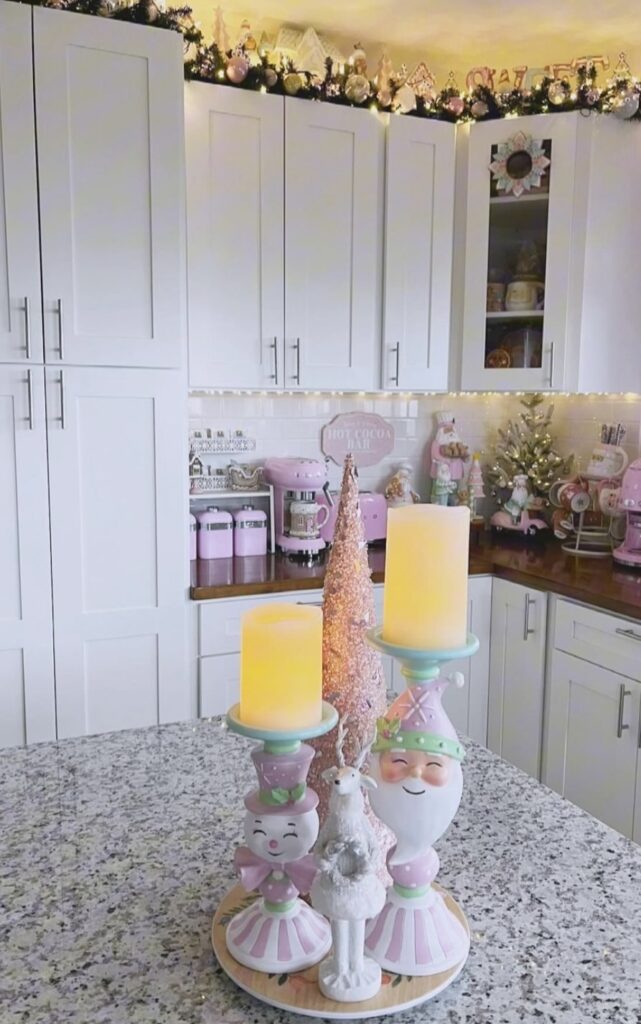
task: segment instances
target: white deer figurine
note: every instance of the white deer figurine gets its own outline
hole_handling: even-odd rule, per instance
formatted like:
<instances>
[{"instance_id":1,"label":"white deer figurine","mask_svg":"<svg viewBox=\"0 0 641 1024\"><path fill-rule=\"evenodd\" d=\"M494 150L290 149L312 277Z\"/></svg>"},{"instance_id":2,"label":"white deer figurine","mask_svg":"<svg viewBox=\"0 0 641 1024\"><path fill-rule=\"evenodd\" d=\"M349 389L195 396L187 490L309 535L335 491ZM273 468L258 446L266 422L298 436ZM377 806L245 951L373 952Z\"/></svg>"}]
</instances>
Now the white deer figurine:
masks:
<instances>
[{"instance_id":1,"label":"white deer figurine","mask_svg":"<svg viewBox=\"0 0 641 1024\"><path fill-rule=\"evenodd\" d=\"M339 722L337 745L337 765L322 772L322 778L331 784L329 814L321 829L315 850L320 871L311 890L312 906L330 920L334 948L319 967L319 986L325 997L344 1002L362 1001L371 998L378 992L381 982L381 969L375 961L364 955L364 936L365 922L379 913L385 903L385 890L375 873L380 850L376 836L365 814L362 788L376 788L376 782L361 771L374 739L361 750L353 766L346 765L343 750L346 733L346 717Z\"/></svg>"}]
</instances>

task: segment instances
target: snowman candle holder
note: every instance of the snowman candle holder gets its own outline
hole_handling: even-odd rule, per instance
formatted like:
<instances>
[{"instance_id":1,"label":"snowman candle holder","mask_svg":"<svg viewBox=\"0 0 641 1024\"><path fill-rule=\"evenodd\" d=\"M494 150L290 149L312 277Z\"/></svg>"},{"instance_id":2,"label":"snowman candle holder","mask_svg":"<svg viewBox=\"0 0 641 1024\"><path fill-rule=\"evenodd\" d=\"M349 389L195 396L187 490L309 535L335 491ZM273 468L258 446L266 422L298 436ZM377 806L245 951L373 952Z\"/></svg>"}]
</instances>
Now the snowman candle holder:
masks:
<instances>
[{"instance_id":1,"label":"snowman candle holder","mask_svg":"<svg viewBox=\"0 0 641 1024\"><path fill-rule=\"evenodd\" d=\"M240 717L240 705L234 706L227 714L227 728L241 735L262 741L251 753L259 784L245 796L244 845L236 850L235 866L245 893L259 892L259 896L233 916L225 930L226 949L238 963L255 971L281 975L307 969L322 960L331 948L331 930L327 921L299 897L309 892L318 871L311 850L319 835L318 796L305 782L315 752L304 740L320 736L334 728L339 717L332 706L323 701L321 719L316 725L293 731L266 730L247 725Z\"/></svg>"},{"instance_id":2,"label":"snowman candle holder","mask_svg":"<svg viewBox=\"0 0 641 1024\"><path fill-rule=\"evenodd\" d=\"M415 976L430 976L453 970L451 981L465 963L469 949L469 929L449 907L443 891L432 886L439 869L439 859L432 845L447 830L455 815L461 799L463 748L440 700L449 680L440 677L441 664L475 654L480 641L471 633L460 648L448 650L420 650L389 643L383 639L381 627L368 631L368 640L375 649L398 660L408 685L377 724L377 735L370 758L370 772L378 786L369 796L374 813L393 831L397 842L388 853L387 866L393 881L381 912L367 924L365 947L367 954L377 961L383 970ZM455 682L463 682L457 672Z\"/></svg>"}]
</instances>

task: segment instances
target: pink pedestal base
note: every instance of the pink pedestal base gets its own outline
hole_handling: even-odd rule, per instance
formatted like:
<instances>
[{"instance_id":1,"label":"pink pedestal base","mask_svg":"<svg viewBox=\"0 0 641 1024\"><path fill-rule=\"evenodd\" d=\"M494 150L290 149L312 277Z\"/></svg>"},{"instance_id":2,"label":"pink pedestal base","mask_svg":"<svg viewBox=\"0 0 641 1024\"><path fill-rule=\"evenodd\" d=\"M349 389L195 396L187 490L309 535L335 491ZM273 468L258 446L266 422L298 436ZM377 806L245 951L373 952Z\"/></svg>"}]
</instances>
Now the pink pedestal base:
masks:
<instances>
[{"instance_id":1,"label":"pink pedestal base","mask_svg":"<svg viewBox=\"0 0 641 1024\"><path fill-rule=\"evenodd\" d=\"M423 896L404 897L392 886L388 891L385 905L379 916L368 923L365 944L366 952L385 970L413 976L427 976L445 971L465 960L469 949L469 934L461 922L446 905L442 895L431 886Z\"/></svg>"}]
</instances>

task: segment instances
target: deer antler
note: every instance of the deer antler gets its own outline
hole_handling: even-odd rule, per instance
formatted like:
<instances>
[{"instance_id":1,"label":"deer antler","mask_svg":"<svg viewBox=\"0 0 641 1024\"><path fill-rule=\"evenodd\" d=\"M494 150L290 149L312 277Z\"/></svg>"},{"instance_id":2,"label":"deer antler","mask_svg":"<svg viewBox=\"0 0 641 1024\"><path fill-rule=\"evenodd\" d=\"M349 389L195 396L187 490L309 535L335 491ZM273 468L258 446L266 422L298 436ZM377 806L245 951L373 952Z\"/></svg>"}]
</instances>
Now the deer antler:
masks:
<instances>
[{"instance_id":1,"label":"deer antler","mask_svg":"<svg viewBox=\"0 0 641 1024\"><path fill-rule=\"evenodd\" d=\"M360 771L364 764L370 752L372 746L376 738L376 728L374 728L373 732L368 742L363 746L361 748L354 764L355 768Z\"/></svg>"},{"instance_id":2,"label":"deer antler","mask_svg":"<svg viewBox=\"0 0 641 1024\"><path fill-rule=\"evenodd\" d=\"M339 768L345 767L346 761L345 763L344 745L347 734L346 724L348 719L348 715L345 715L339 719L336 745L337 763Z\"/></svg>"}]
</instances>

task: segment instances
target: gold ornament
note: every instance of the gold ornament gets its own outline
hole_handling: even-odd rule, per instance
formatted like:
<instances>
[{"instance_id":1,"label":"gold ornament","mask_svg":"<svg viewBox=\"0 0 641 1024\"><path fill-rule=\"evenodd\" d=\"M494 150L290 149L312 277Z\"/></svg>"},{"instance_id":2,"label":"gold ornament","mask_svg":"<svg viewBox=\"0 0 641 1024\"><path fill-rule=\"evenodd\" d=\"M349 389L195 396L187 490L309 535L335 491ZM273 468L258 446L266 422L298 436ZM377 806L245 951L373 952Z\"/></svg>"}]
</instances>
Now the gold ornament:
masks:
<instances>
[{"instance_id":1,"label":"gold ornament","mask_svg":"<svg viewBox=\"0 0 641 1024\"><path fill-rule=\"evenodd\" d=\"M569 85L565 80L557 79L551 83L548 89L548 98L551 103L556 106L559 106L563 104L567 101L570 92Z\"/></svg>"},{"instance_id":2,"label":"gold ornament","mask_svg":"<svg viewBox=\"0 0 641 1024\"><path fill-rule=\"evenodd\" d=\"M379 103L382 107L388 107L392 102L392 94L391 89L387 86L382 86L377 93L377 99Z\"/></svg>"},{"instance_id":3,"label":"gold ornament","mask_svg":"<svg viewBox=\"0 0 641 1024\"><path fill-rule=\"evenodd\" d=\"M370 92L370 87L368 79L364 75L358 74L351 74L347 79L345 86L345 94L348 100L353 103L360 104L366 100Z\"/></svg>"},{"instance_id":4,"label":"gold ornament","mask_svg":"<svg viewBox=\"0 0 641 1024\"><path fill-rule=\"evenodd\" d=\"M278 75L274 68L270 67L266 67L264 75L264 81L267 88L273 88L276 84L278 80Z\"/></svg>"},{"instance_id":5,"label":"gold ornament","mask_svg":"<svg viewBox=\"0 0 641 1024\"><path fill-rule=\"evenodd\" d=\"M283 77L283 87L286 93L291 96L295 96L299 92L303 85L302 77L296 72L290 72Z\"/></svg>"}]
</instances>

